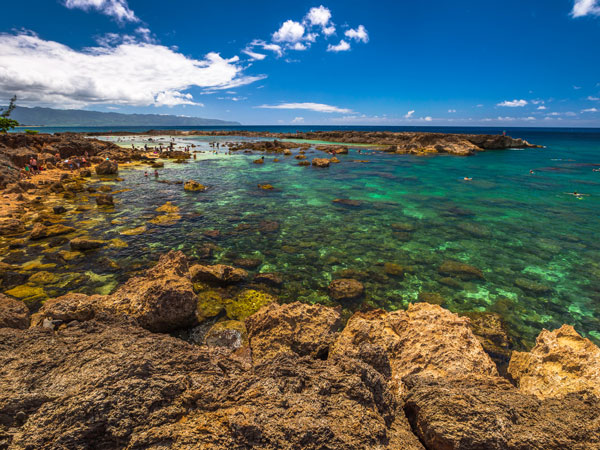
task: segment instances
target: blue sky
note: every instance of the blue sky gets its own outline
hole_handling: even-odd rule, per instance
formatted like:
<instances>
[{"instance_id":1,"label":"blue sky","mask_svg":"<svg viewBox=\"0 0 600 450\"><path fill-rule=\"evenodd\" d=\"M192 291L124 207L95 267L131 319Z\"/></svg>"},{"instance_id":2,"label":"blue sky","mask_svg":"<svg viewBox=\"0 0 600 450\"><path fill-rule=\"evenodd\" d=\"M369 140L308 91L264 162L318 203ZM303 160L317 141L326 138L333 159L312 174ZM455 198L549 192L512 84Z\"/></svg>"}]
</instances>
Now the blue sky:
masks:
<instances>
[{"instance_id":1,"label":"blue sky","mask_svg":"<svg viewBox=\"0 0 600 450\"><path fill-rule=\"evenodd\" d=\"M237 120L245 124L308 124L562 126L600 126L600 0L408 1L234 1L220 2L132 0L23 0L3 4L0 20L0 100L6 100L16 92L21 104L108 111L168 114Z\"/></svg>"}]
</instances>

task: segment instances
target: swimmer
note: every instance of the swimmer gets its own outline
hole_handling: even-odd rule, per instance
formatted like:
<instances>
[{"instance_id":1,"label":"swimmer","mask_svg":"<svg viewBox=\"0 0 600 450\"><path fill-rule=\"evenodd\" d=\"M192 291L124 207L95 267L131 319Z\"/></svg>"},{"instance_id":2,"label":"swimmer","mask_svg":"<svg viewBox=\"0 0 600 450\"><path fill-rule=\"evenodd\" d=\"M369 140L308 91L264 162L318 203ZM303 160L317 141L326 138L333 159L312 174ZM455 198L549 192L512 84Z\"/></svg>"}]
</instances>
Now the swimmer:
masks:
<instances>
[{"instance_id":1,"label":"swimmer","mask_svg":"<svg viewBox=\"0 0 600 450\"><path fill-rule=\"evenodd\" d=\"M157 170L154 171L154 175L157 179L159 175Z\"/></svg>"},{"instance_id":2,"label":"swimmer","mask_svg":"<svg viewBox=\"0 0 600 450\"><path fill-rule=\"evenodd\" d=\"M529 171L530 174L534 174L535 172L532 170Z\"/></svg>"},{"instance_id":3,"label":"swimmer","mask_svg":"<svg viewBox=\"0 0 600 450\"><path fill-rule=\"evenodd\" d=\"M472 178L468 177L464 177L463 180L466 181L472 181Z\"/></svg>"},{"instance_id":4,"label":"swimmer","mask_svg":"<svg viewBox=\"0 0 600 450\"><path fill-rule=\"evenodd\" d=\"M565 194L572 195L579 199L584 198L582 197L587 196L590 194L585 194L579 193L576 191L575 191L571 193L567 193Z\"/></svg>"},{"instance_id":5,"label":"swimmer","mask_svg":"<svg viewBox=\"0 0 600 450\"><path fill-rule=\"evenodd\" d=\"M148 173L147 170L144 174L145 177L148 177Z\"/></svg>"},{"instance_id":6,"label":"swimmer","mask_svg":"<svg viewBox=\"0 0 600 450\"><path fill-rule=\"evenodd\" d=\"M600 168L596 169L592 169L593 172L600 172Z\"/></svg>"}]
</instances>

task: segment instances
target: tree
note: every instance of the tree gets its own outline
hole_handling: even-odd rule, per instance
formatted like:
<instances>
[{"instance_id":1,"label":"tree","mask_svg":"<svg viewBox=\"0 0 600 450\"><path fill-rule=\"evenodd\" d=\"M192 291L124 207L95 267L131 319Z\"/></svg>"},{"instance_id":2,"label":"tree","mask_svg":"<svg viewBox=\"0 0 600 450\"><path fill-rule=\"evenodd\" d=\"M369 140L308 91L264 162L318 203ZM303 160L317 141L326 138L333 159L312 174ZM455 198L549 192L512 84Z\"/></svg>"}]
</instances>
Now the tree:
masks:
<instances>
[{"instance_id":1,"label":"tree","mask_svg":"<svg viewBox=\"0 0 600 450\"><path fill-rule=\"evenodd\" d=\"M9 130L14 128L20 124L17 121L9 118L10 114L12 113L16 106L16 102L17 98L16 95L11 98L9 105L6 109L0 109L0 133L7 133Z\"/></svg>"}]
</instances>

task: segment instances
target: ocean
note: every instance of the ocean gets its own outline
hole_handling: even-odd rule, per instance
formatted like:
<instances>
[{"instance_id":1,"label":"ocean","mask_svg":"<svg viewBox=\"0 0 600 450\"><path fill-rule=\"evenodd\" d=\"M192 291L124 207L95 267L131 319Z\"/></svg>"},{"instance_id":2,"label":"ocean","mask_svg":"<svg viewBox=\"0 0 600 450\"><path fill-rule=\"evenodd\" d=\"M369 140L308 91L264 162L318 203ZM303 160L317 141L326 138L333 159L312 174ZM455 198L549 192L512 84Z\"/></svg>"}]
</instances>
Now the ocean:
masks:
<instances>
[{"instance_id":1,"label":"ocean","mask_svg":"<svg viewBox=\"0 0 600 450\"><path fill-rule=\"evenodd\" d=\"M471 157L394 155L355 149L327 169L298 166L294 158L267 154L263 165L252 164L257 155L213 153L209 141L232 142L232 137L185 137L178 141L203 152L186 164L165 163L157 178L144 176L147 166L119 171L123 181L98 182L119 191L115 210L88 209L69 216L72 222L95 238L123 240L128 247L109 247L55 269L63 275L80 272L88 278L72 278L65 286L46 289L51 296L70 290L105 293L158 259L168 249L180 249L191 257L204 258L208 243L214 249L211 262L231 264L236 258L255 258L262 261L256 271L281 273L285 281L280 300L332 304L326 289L332 279L342 277L357 278L365 284L366 294L362 302L342 304L347 311L373 307L395 310L419 300L435 301L455 312L492 312L501 315L517 348L529 347L542 328L554 329L566 322L590 339L600 343L600 173L592 170L600 167L600 129L270 126L232 127L232 129L283 132L336 129L387 131L427 131L500 134L504 129L510 136L545 146L539 149L487 151ZM446 261L459 261L480 270L482 276L457 278L444 273L442 267ZM180 219L164 224L152 223L157 208L168 201L179 208ZM210 188L204 193L185 192L181 185L157 182L196 180ZM109 131L96 128L48 128L43 131ZM131 235L121 233L144 226L147 232ZM119 130L112 126L110 131L145 131L151 127ZM179 127L175 129L221 129L225 127ZM273 184L273 191L260 190L258 184ZM33 258L40 249L31 248L26 258ZM309 159L323 153L307 153ZM571 192L586 194L578 199ZM354 200L340 203L336 199Z\"/></svg>"}]
</instances>

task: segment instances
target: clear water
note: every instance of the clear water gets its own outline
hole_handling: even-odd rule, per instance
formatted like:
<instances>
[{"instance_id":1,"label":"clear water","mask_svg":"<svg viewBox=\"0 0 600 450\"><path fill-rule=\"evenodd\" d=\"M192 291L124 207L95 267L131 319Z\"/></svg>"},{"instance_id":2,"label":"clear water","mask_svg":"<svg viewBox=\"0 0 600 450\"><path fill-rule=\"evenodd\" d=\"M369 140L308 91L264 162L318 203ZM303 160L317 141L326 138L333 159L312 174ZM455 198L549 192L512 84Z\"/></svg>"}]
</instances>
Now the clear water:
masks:
<instances>
[{"instance_id":1,"label":"clear water","mask_svg":"<svg viewBox=\"0 0 600 450\"><path fill-rule=\"evenodd\" d=\"M119 202L113 210L98 210L89 196L90 210L66 217L93 238L125 240L127 248L105 248L48 270L64 273L77 272L88 275L45 289L50 296L69 290L104 293L150 264L168 249L180 249L192 257L200 257L206 243L219 245L210 262L230 263L241 256L262 259L258 272L282 272L285 282L280 294L282 301L298 300L331 304L326 288L334 277L353 275L363 279L367 294L362 304L344 304L350 310L370 305L391 310L405 307L423 292L440 294L446 307L456 312L491 311L501 313L518 345L528 346L543 327L552 329L568 322L590 339L600 342L600 244L599 239L600 173L591 170L600 166L600 130L549 130L519 129L508 133L547 147L543 149L491 151L466 158L448 156L418 157L353 150L327 169L298 166L295 158L266 154L264 165L252 164L257 154L213 155L207 144L216 138L192 138L184 140L204 152L186 164L166 163L158 179L178 181L193 179L210 187L206 192L184 192L182 185L168 185L144 176L145 166L120 171L122 182L96 182L130 190L115 195ZM485 280L451 282L437 270L445 260L461 261L483 270ZM169 201L180 208L181 219L165 227L148 222L159 214L155 209ZM41 258L48 263L56 250L34 245L21 254L4 253L19 263ZM397 263L405 268L404 278L386 274L384 263ZM127 237L120 232L145 225L146 233ZM334 203L335 199L358 200L358 207ZM279 223L276 231L264 232L264 221ZM408 224L412 231L398 232L391 224ZM205 236L205 230L220 230L218 239ZM276 190L264 192L256 185L270 183ZM566 193L575 191L588 194L580 199ZM308 151L309 159L323 153ZM532 285L525 290L521 278ZM80 196L74 203L86 202ZM233 138L219 138L223 143Z\"/></svg>"}]
</instances>

